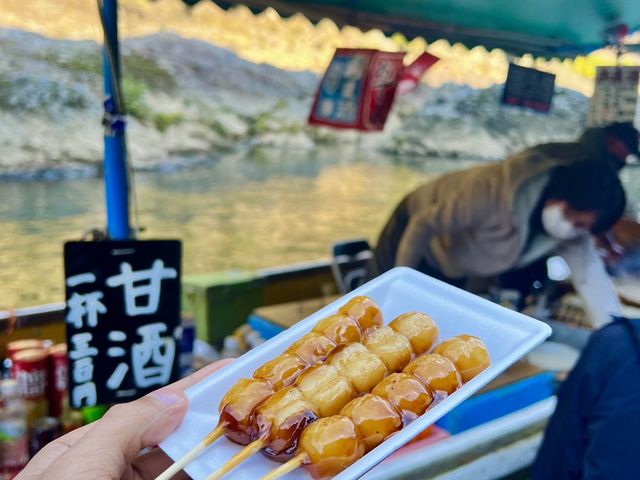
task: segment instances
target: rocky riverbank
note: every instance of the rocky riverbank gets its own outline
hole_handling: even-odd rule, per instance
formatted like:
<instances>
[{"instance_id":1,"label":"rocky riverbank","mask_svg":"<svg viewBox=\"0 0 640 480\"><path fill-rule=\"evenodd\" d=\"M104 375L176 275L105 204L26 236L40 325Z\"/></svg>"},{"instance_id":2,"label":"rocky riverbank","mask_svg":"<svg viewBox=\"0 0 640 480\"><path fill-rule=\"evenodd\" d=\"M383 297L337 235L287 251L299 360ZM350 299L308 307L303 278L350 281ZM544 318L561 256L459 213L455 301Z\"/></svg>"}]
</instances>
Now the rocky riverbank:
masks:
<instances>
[{"instance_id":1,"label":"rocky riverbank","mask_svg":"<svg viewBox=\"0 0 640 480\"><path fill-rule=\"evenodd\" d=\"M319 79L315 73L286 71L264 64L255 64L240 58L232 52L203 41L183 38L170 32L123 40L123 87L129 115L128 142L134 169L146 170L186 165L195 161L214 158L221 152L245 148L313 149L317 145L332 143L358 143L360 148L380 150L406 157L435 156L498 159L522 147L544 141L569 139L576 136L581 129L588 101L582 94L558 88L551 113L544 115L498 105L501 86L482 89L450 84L437 88L421 87L411 94L400 97L384 132L363 134L314 128L305 125L311 99ZM56 178L60 176L99 174L102 155L102 81L100 47L94 42L49 39L36 34L12 29L0 29L0 176L15 178Z\"/></svg>"}]
</instances>

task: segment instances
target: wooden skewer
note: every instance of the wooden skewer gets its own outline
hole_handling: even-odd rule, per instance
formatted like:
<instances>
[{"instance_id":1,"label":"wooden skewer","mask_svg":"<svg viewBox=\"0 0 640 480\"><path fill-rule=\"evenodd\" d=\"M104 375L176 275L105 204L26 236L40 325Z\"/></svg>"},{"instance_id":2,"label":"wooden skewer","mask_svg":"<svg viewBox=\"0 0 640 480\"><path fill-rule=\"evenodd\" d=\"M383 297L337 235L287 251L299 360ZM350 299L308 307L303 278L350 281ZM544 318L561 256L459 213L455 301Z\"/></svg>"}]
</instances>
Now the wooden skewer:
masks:
<instances>
[{"instance_id":1,"label":"wooden skewer","mask_svg":"<svg viewBox=\"0 0 640 480\"><path fill-rule=\"evenodd\" d=\"M275 480L298 468L302 465L307 461L307 455L303 452L297 455L290 460L261 478L260 480Z\"/></svg>"},{"instance_id":2,"label":"wooden skewer","mask_svg":"<svg viewBox=\"0 0 640 480\"><path fill-rule=\"evenodd\" d=\"M191 450L178 460L154 480L169 480L180 471L189 464L196 458L209 446L216 440L224 434L224 425L218 424L213 430L208 433L206 437Z\"/></svg>"},{"instance_id":3,"label":"wooden skewer","mask_svg":"<svg viewBox=\"0 0 640 480\"><path fill-rule=\"evenodd\" d=\"M256 453L265 446L266 442L264 439L259 439L247 445L239 452L235 455L225 464L208 476L207 476L205 480L217 480L228 473L245 460Z\"/></svg>"}]
</instances>

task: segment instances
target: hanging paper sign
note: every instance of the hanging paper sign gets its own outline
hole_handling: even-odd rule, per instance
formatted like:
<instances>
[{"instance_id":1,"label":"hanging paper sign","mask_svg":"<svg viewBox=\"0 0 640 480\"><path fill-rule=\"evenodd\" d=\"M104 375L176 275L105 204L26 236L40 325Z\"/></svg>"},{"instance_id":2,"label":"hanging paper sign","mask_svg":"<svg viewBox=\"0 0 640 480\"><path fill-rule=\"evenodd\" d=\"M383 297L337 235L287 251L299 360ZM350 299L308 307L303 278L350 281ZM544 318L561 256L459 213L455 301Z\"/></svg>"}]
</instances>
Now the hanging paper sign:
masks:
<instances>
[{"instance_id":1,"label":"hanging paper sign","mask_svg":"<svg viewBox=\"0 0 640 480\"><path fill-rule=\"evenodd\" d=\"M402 60L405 53L385 52L367 49L337 49L317 91L308 120L309 124L324 125L340 128L349 128L367 131L374 131L383 129L394 100L399 79L403 69Z\"/></svg>"},{"instance_id":2,"label":"hanging paper sign","mask_svg":"<svg viewBox=\"0 0 640 480\"><path fill-rule=\"evenodd\" d=\"M437 62L439 58L427 52L424 52L412 63L403 69L397 88L398 94L404 94L409 93L416 88L422 75Z\"/></svg>"},{"instance_id":3,"label":"hanging paper sign","mask_svg":"<svg viewBox=\"0 0 640 480\"><path fill-rule=\"evenodd\" d=\"M511 63L509 65L507 79L505 83L501 102L506 105L517 106L530 109L539 112L545 113L549 112L554 92L555 75L550 73L524 67Z\"/></svg>"},{"instance_id":4,"label":"hanging paper sign","mask_svg":"<svg viewBox=\"0 0 640 480\"><path fill-rule=\"evenodd\" d=\"M180 280L181 246L179 240L153 241L66 242L64 250L66 297L66 322L69 368L69 398L72 408L132 400L175 380L179 377L178 348L180 337Z\"/></svg>"},{"instance_id":5,"label":"hanging paper sign","mask_svg":"<svg viewBox=\"0 0 640 480\"><path fill-rule=\"evenodd\" d=\"M636 116L638 95L638 87L640 75L640 67L598 67L596 73L595 91L591 101L587 119L587 127L593 127L605 125L616 122L633 122Z\"/></svg>"}]
</instances>

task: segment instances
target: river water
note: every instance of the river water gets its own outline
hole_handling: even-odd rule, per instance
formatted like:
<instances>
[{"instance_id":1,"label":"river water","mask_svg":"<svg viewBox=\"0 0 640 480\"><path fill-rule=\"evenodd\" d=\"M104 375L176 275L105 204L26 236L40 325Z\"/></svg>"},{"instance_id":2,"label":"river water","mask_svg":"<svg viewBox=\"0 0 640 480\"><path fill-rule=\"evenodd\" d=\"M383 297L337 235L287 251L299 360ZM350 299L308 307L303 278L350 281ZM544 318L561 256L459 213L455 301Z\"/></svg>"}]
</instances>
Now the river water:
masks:
<instances>
[{"instance_id":1,"label":"river water","mask_svg":"<svg viewBox=\"0 0 640 480\"><path fill-rule=\"evenodd\" d=\"M231 154L188 168L178 169L168 168L152 173L137 173L135 177L139 223L145 229L139 238L177 238L183 241L183 268L186 275L233 269L252 269L327 258L330 245L334 240L365 236L373 241L398 200L412 188L432 175L473 164L471 160L418 159L401 159L341 146L341 149L320 149L311 154L307 151L263 150ZM62 248L65 241L79 239L86 230L105 226L103 182L98 178L42 182L0 182L3 193L0 209L0 309L64 301ZM637 205L640 201L640 169L628 169L624 176L630 199Z\"/></svg>"}]
</instances>

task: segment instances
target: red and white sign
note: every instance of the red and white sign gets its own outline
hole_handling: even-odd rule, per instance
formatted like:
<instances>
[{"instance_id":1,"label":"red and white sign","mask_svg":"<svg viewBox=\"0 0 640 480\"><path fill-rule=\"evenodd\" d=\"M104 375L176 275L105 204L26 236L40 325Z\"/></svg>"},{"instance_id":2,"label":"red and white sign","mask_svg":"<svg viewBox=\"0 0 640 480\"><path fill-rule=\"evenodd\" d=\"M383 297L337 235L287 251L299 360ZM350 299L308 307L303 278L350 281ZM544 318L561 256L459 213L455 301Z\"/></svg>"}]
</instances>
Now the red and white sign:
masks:
<instances>
[{"instance_id":1,"label":"red and white sign","mask_svg":"<svg viewBox=\"0 0 640 480\"><path fill-rule=\"evenodd\" d=\"M356 129L364 131L378 131L383 129L399 86L405 91L411 91L417 84L420 76L439 59L427 53L422 55L411 65L405 68L402 62L405 53L385 52L369 49L337 49L317 91L308 120L309 124L322 125L345 129Z\"/></svg>"},{"instance_id":2,"label":"red and white sign","mask_svg":"<svg viewBox=\"0 0 640 480\"><path fill-rule=\"evenodd\" d=\"M397 90L398 94L404 94L409 93L416 88L422 75L440 59L430 53L424 52L412 63L403 69L398 85Z\"/></svg>"}]
</instances>

